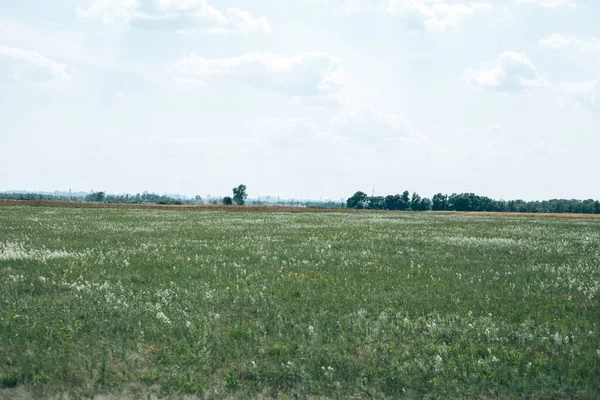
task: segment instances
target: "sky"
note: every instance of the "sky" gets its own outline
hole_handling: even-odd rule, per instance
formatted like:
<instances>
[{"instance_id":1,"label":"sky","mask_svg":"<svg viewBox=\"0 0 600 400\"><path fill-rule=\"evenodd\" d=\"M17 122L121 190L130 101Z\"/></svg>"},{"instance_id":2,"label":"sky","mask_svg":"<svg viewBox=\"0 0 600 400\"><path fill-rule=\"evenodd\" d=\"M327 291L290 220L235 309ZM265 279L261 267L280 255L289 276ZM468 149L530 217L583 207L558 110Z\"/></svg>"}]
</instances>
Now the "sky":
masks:
<instances>
[{"instance_id":1,"label":"sky","mask_svg":"<svg viewBox=\"0 0 600 400\"><path fill-rule=\"evenodd\" d=\"M250 197L273 195L288 198L348 198L357 190L383 195L415 191L429 197L436 193L471 192L500 199L600 198L600 3L596 0L22 0L0 2L0 190L101 190L113 193L153 192L229 196L233 187L245 183Z\"/></svg>"}]
</instances>

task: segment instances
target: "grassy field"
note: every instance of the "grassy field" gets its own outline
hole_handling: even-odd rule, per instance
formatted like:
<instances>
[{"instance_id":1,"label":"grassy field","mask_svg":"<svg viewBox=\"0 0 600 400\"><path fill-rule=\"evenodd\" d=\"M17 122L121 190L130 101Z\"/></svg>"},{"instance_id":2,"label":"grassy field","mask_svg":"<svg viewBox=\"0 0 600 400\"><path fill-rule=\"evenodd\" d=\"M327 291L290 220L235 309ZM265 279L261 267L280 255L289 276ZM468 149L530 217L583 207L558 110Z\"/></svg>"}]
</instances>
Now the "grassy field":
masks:
<instances>
[{"instance_id":1,"label":"grassy field","mask_svg":"<svg viewBox=\"0 0 600 400\"><path fill-rule=\"evenodd\" d=\"M100 394L113 397L292 398L600 398L600 220L419 213L330 212L322 213L192 211L4 206L0 206L0 398L53 396L90 397Z\"/></svg>"}]
</instances>

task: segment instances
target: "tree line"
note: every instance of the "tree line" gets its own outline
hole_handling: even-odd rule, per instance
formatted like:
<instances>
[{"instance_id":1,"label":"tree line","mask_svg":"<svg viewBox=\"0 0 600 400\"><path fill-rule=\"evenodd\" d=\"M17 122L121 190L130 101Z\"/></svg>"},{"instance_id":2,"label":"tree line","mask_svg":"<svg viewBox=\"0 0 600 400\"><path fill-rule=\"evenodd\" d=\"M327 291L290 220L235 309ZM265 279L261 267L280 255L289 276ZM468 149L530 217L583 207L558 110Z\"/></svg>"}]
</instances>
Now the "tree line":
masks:
<instances>
[{"instance_id":1,"label":"tree line","mask_svg":"<svg viewBox=\"0 0 600 400\"><path fill-rule=\"evenodd\" d=\"M77 202L92 202L113 203L136 204L150 203L153 204L198 204L198 196L193 200L184 200L176 199L166 196L148 193L132 195L127 194L121 195L113 195L100 191L91 193L85 196L71 196L33 193L0 193L0 199L11 200L42 201Z\"/></svg>"},{"instance_id":2,"label":"tree line","mask_svg":"<svg viewBox=\"0 0 600 400\"><path fill-rule=\"evenodd\" d=\"M144 192L143 194L137 194L133 195L127 194L118 195L114 194L108 194L103 191L91 192L85 196L71 196L50 194L28 193L0 193L0 199L11 200L42 201L77 202L119 203L122 204L151 204L172 205L195 204L204 204L205 202L200 195L196 196L192 199L186 200L179 199L157 194ZM244 205L248 196L246 185L240 185L232 189L233 197L227 196L221 199L214 198L209 201L209 204L216 205L220 203L226 205Z\"/></svg>"},{"instance_id":3,"label":"tree line","mask_svg":"<svg viewBox=\"0 0 600 400\"><path fill-rule=\"evenodd\" d=\"M591 199L584 200L570 199L555 199L540 201L506 200L497 200L484 196L477 195L473 193L447 194L438 193L430 198L422 197L415 192L411 195L409 191L405 191L401 194L382 196L369 196L360 190L347 200L345 204L331 201L327 202L283 202L273 205L285 205L321 208L335 208L344 207L356 209L416 211L431 211L512 212L537 213L561 213L600 214L600 201ZM114 195L100 191L91 193L85 196L71 196L33 193L0 193L0 199L21 200L118 203L129 204L142 204L146 203L179 205L184 204L206 204L200 196L185 200L151 193ZM221 199L214 198L209 201L210 204L245 205L248 196L246 185L240 185L232 190L233 197L227 196ZM258 201L252 201L249 205L266 205Z\"/></svg>"},{"instance_id":4,"label":"tree line","mask_svg":"<svg viewBox=\"0 0 600 400\"><path fill-rule=\"evenodd\" d=\"M362 191L358 191L346 201L346 207L357 209L417 211L454 211L477 212L513 212L536 213L565 213L600 214L600 201L591 199L584 200L570 199L555 199L540 201L506 200L497 200L471 193L454 193L450 195L439 193L429 198L423 198L415 192L411 195L409 191L405 191L401 194L382 196L369 196Z\"/></svg>"}]
</instances>

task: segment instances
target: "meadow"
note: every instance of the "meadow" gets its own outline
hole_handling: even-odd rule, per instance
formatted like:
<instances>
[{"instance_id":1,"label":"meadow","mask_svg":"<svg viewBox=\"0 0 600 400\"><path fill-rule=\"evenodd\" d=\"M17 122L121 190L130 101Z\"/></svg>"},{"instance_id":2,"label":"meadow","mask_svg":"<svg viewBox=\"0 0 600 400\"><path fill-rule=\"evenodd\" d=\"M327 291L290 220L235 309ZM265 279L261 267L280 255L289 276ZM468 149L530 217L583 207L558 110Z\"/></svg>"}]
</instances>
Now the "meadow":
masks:
<instances>
[{"instance_id":1,"label":"meadow","mask_svg":"<svg viewBox=\"0 0 600 400\"><path fill-rule=\"evenodd\" d=\"M493 215L384 212L231 212L216 210L32 207L0 204L0 398L53 397L222 398L600 398L600 220Z\"/></svg>"}]
</instances>

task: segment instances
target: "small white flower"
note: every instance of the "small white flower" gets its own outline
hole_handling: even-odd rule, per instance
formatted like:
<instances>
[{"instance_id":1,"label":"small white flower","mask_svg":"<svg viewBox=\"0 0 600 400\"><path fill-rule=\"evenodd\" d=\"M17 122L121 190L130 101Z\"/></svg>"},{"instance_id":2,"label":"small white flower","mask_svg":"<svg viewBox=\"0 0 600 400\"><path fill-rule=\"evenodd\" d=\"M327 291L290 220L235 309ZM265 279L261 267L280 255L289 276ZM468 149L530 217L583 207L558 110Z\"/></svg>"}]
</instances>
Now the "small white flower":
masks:
<instances>
[{"instance_id":1,"label":"small white flower","mask_svg":"<svg viewBox=\"0 0 600 400\"><path fill-rule=\"evenodd\" d=\"M169 318L161 311L156 314L156 318L163 322L167 324L171 324L171 322Z\"/></svg>"},{"instance_id":2,"label":"small white flower","mask_svg":"<svg viewBox=\"0 0 600 400\"><path fill-rule=\"evenodd\" d=\"M552 335L552 337L556 345L562 344L562 338L557 331L556 333Z\"/></svg>"},{"instance_id":3,"label":"small white flower","mask_svg":"<svg viewBox=\"0 0 600 400\"><path fill-rule=\"evenodd\" d=\"M314 334L315 329L311 324L308 328L308 333L312 335L313 334Z\"/></svg>"}]
</instances>

